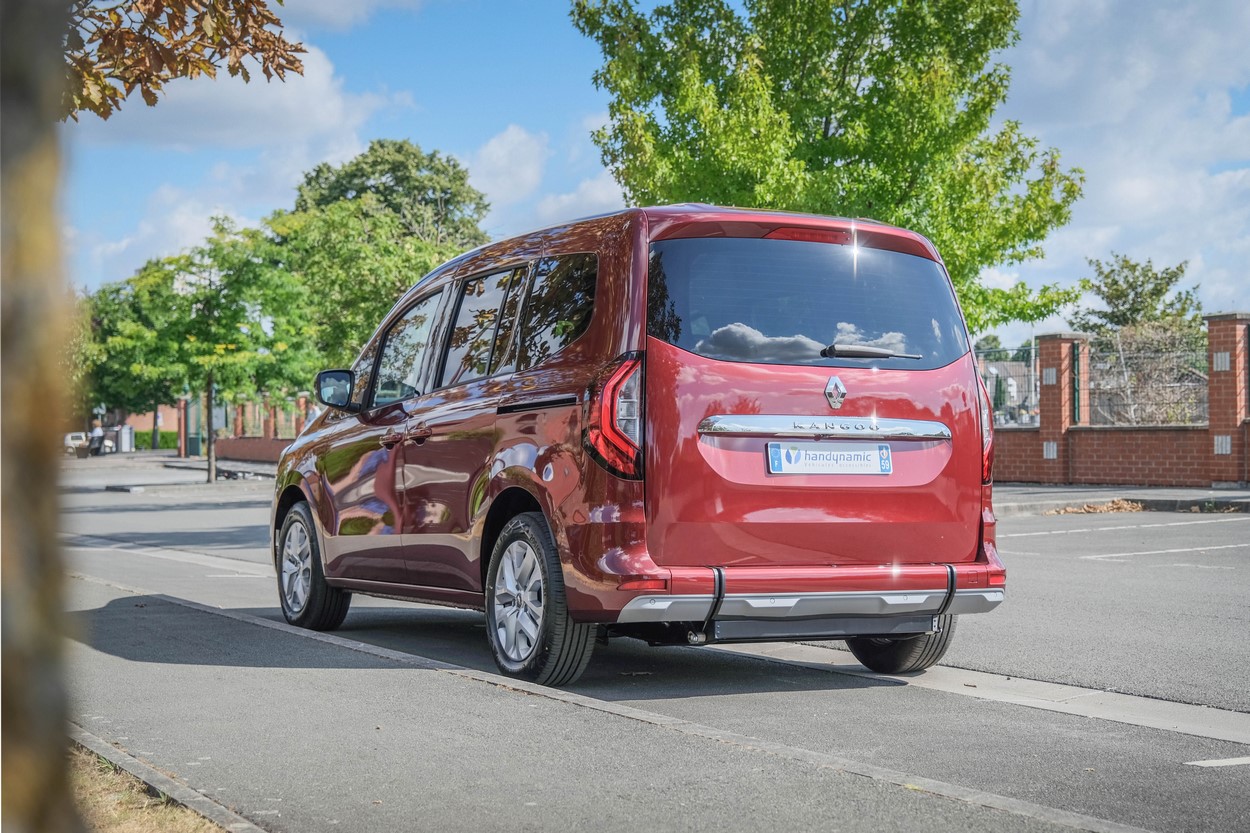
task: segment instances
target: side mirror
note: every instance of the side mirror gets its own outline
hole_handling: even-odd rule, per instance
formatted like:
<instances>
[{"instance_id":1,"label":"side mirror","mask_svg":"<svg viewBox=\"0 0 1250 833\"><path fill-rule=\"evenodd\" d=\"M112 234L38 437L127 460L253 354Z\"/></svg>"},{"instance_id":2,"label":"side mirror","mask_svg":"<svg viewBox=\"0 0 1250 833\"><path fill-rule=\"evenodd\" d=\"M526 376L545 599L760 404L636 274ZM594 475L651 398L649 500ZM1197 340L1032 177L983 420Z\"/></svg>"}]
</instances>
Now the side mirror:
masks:
<instances>
[{"instance_id":1,"label":"side mirror","mask_svg":"<svg viewBox=\"0 0 1250 833\"><path fill-rule=\"evenodd\" d=\"M328 407L351 412L359 411L359 406L351 402L351 397L354 386L354 373L350 370L339 369L322 371L316 377L317 399Z\"/></svg>"}]
</instances>

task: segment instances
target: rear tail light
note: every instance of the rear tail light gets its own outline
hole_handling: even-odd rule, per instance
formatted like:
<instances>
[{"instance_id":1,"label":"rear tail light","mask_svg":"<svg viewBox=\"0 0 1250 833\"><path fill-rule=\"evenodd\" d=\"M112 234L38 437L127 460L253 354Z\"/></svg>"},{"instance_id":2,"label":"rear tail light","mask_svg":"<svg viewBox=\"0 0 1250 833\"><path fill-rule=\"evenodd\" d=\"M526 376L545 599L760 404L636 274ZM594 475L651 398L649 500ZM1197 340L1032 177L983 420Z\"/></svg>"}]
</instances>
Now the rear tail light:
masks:
<instances>
[{"instance_id":1,"label":"rear tail light","mask_svg":"<svg viewBox=\"0 0 1250 833\"><path fill-rule=\"evenodd\" d=\"M641 353L631 353L623 356L605 369L591 386L588 402L587 426L584 433L584 445L601 465L617 476L629 479L641 479L643 468L643 362Z\"/></svg>"},{"instance_id":2,"label":"rear tail light","mask_svg":"<svg viewBox=\"0 0 1250 833\"><path fill-rule=\"evenodd\" d=\"M981 395L980 420L982 445L982 484L988 484L992 482L992 474L994 454L993 417L991 402L987 388L982 382L979 386Z\"/></svg>"}]
</instances>

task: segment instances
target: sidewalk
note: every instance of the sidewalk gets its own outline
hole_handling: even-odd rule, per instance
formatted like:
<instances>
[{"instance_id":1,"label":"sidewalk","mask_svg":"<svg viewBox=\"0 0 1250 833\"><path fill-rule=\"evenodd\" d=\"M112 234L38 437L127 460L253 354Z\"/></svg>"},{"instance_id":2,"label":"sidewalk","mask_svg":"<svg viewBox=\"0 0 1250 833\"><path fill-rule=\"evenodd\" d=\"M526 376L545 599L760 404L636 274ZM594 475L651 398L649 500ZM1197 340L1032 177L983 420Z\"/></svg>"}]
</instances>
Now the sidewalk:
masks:
<instances>
[{"instance_id":1,"label":"sidewalk","mask_svg":"<svg viewBox=\"0 0 1250 833\"><path fill-rule=\"evenodd\" d=\"M276 475L276 463L228 460L218 458L217 462L218 478L233 479L244 479L261 478L274 479ZM207 459L200 457L176 458L164 461L163 465L167 468L199 471L207 473Z\"/></svg>"},{"instance_id":2,"label":"sidewalk","mask_svg":"<svg viewBox=\"0 0 1250 833\"><path fill-rule=\"evenodd\" d=\"M1216 489L1125 486L1091 486L997 483L994 487L994 512L999 518L1023 515L1034 515L1060 509L1081 507L1089 504L1098 505L1123 500L1141 504L1145 511L1235 511L1250 512L1250 489Z\"/></svg>"}]
</instances>

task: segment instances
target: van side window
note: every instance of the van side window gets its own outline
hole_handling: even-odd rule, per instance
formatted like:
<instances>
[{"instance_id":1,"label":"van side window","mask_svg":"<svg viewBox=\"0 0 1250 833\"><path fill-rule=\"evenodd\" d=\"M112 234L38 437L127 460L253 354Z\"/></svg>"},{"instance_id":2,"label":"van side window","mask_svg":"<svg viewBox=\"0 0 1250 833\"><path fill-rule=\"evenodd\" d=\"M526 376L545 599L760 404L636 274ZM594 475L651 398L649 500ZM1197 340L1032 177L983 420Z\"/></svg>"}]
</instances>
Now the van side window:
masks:
<instances>
[{"instance_id":1,"label":"van side window","mask_svg":"<svg viewBox=\"0 0 1250 833\"><path fill-rule=\"evenodd\" d=\"M505 272L469 279L464 282L459 307L451 333L439 387L466 383L489 375L500 310L513 276L513 269Z\"/></svg>"},{"instance_id":2,"label":"van side window","mask_svg":"<svg viewBox=\"0 0 1250 833\"><path fill-rule=\"evenodd\" d=\"M357 361L352 367L355 377L355 381L351 401L361 406L365 404L369 390L375 359L382 339L378 338L370 342L362 352ZM341 414L346 412L332 411Z\"/></svg>"},{"instance_id":3,"label":"van side window","mask_svg":"<svg viewBox=\"0 0 1250 833\"><path fill-rule=\"evenodd\" d=\"M507 292L502 308L489 371L490 375L513 372L516 368L516 355L518 347L517 324L521 306L528 285L529 265L515 269L510 273Z\"/></svg>"},{"instance_id":4,"label":"van side window","mask_svg":"<svg viewBox=\"0 0 1250 833\"><path fill-rule=\"evenodd\" d=\"M376 384L373 394L372 407L378 407L400 401L420 394L420 377L441 295L440 291L421 299L393 325L384 337L382 352L377 371Z\"/></svg>"},{"instance_id":5,"label":"van side window","mask_svg":"<svg viewBox=\"0 0 1250 833\"><path fill-rule=\"evenodd\" d=\"M523 311L518 369L525 369L540 363L562 350L583 334L589 325L594 309L598 259L596 254L582 253L544 258L537 263L533 285Z\"/></svg>"}]
</instances>

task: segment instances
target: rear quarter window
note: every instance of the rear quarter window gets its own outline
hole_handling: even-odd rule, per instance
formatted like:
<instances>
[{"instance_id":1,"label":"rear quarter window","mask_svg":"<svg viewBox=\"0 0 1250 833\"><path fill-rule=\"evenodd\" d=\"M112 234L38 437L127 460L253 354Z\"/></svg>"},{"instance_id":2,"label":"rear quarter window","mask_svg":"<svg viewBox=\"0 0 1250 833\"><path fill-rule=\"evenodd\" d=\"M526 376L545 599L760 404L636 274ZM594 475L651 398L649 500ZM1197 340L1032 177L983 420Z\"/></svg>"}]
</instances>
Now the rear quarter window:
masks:
<instances>
[{"instance_id":1,"label":"rear quarter window","mask_svg":"<svg viewBox=\"0 0 1250 833\"><path fill-rule=\"evenodd\" d=\"M748 238L697 238L660 241L651 245L648 288L648 334L698 355L723 361L824 366L875 366L904 369L931 369L944 366L968 352L967 335L945 272L932 260L891 251L818 242ZM834 344L890 350L920 358L824 358L819 351Z\"/></svg>"},{"instance_id":2,"label":"rear quarter window","mask_svg":"<svg viewBox=\"0 0 1250 833\"><path fill-rule=\"evenodd\" d=\"M532 287L523 307L518 369L524 369L539 364L565 348L585 332L593 314L598 272L598 259L596 254L581 253L543 258L535 266Z\"/></svg>"}]
</instances>

